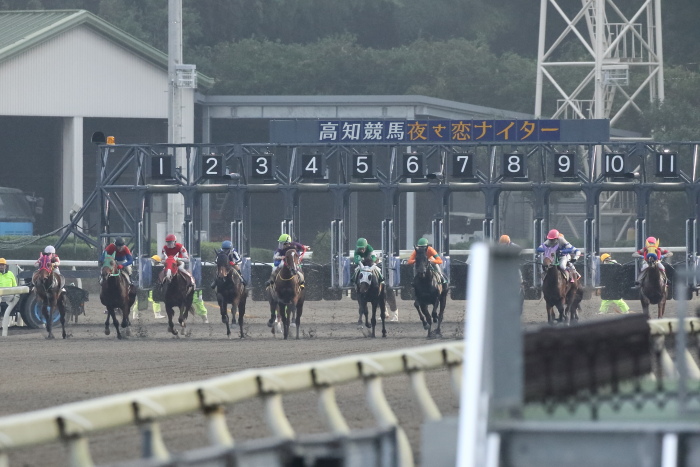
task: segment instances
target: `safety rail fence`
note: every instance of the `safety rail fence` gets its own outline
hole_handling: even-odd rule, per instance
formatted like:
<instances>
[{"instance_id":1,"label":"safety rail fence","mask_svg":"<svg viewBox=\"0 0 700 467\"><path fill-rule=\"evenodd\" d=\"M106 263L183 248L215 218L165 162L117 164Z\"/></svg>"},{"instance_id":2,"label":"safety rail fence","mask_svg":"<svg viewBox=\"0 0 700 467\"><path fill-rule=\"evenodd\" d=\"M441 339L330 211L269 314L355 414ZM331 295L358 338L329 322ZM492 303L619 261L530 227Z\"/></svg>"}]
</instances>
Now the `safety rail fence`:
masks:
<instances>
[{"instance_id":1,"label":"safety rail fence","mask_svg":"<svg viewBox=\"0 0 700 467\"><path fill-rule=\"evenodd\" d=\"M439 420L441 414L428 389L425 377L427 371L448 368L455 393L459 395L463 342L453 342L408 349L345 357L268 369L253 369L201 381L147 389L0 418L0 465L9 466L8 451L59 441L67 445L71 466L93 466L88 437L100 431L136 425L141 432L143 458L150 460L147 465L172 465L173 454L168 451L163 440L159 423L168 417L199 412L205 417L209 442L212 447L235 449L233 436L227 427L225 415L226 406L258 397L263 401L265 422L274 438L289 441L296 439L296 433L285 414L282 402L282 395L305 391L317 391L320 413L331 434L342 439L358 435L350 429L336 401L335 388L340 385L357 381L363 381L368 406L375 419L378 431L374 436L385 437L393 433L395 452L392 462L380 465L411 466L414 462L410 443L383 393L382 378L406 373L424 420ZM220 457L227 460L232 454L219 452ZM284 465L278 460L268 465Z\"/></svg>"},{"instance_id":2,"label":"safety rail fence","mask_svg":"<svg viewBox=\"0 0 700 467\"><path fill-rule=\"evenodd\" d=\"M464 342L450 342L408 349L345 357L268 369L253 369L202 381L147 389L0 418L0 465L9 466L9 451L57 441L67 444L71 466L93 466L88 439L99 432L134 425L140 429L143 460L124 464L134 466L196 465L205 461L221 461L207 465L226 465L236 459L235 465L254 465L253 460L271 465L283 465L295 451L295 443L305 444L308 455L309 444L329 443L345 447L342 451L349 457L347 443L354 443L356 453L360 446L374 446L382 465L413 465L413 455L408 439L383 393L382 378L404 374L408 375L413 393L420 407L424 424L440 421L443 417L426 384L426 372L448 368L455 394L460 394ZM603 403L619 408L628 399L641 412L646 403L667 404L676 395L678 371L674 362L674 350L667 345L678 330L679 323L676 319L643 320L641 315L628 320L618 334L605 331L608 343L591 339L602 353L610 351L611 341L617 341L631 355L648 350L647 355L640 355L632 360L654 363L633 365L632 371L614 370L624 358L612 356L586 366L586 355L592 355L585 345L567 335L568 328L542 328L524 332L526 414L543 409L552 417L560 406L573 418L581 407L589 410L593 419ZM283 395L304 391L317 391L319 411L329 430L329 437L309 441L298 436L285 414L282 402ZM167 451L159 424L167 418L196 412L204 416L210 446L197 451L174 454ZM235 443L225 418L227 406L255 398L262 399L265 421L273 437L262 443ZM368 406L376 421L377 429L371 432L351 430L336 401L335 387L356 381L363 381ZM526 361L540 358L527 350L539 342L544 348L539 351L552 352L564 361L568 358L566 348L580 348L579 362L586 376L583 381L573 381L574 391L569 391L568 373L562 370L563 387L552 374L542 378L542 369L534 369ZM700 398L700 372L696 360L700 318L685 318L685 328L691 344L685 351L684 369L697 385L689 390ZM548 336L559 334L564 347L556 349L551 347ZM620 338L624 333L643 337L635 344ZM630 383L626 378L635 374L643 377ZM333 465L363 465L356 462ZM587 330L588 335L603 332ZM316 446L316 453L325 451Z\"/></svg>"}]
</instances>

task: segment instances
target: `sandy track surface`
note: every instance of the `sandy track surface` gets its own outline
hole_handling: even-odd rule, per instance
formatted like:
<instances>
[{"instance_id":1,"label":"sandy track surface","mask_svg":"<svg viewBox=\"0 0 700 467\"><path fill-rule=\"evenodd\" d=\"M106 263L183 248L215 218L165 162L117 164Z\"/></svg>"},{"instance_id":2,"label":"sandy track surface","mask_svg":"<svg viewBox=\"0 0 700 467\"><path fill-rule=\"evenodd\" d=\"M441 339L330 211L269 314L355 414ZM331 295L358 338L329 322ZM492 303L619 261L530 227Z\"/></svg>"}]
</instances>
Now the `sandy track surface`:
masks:
<instances>
[{"instance_id":1,"label":"sandy track surface","mask_svg":"<svg viewBox=\"0 0 700 467\"><path fill-rule=\"evenodd\" d=\"M388 338L365 338L357 329L357 304L348 297L338 302L323 301L306 302L299 339L286 341L273 337L266 324L269 314L266 302L248 301L244 339L227 339L216 303L206 302L210 323L205 325L199 317L190 317L189 337L175 337L168 333L166 320L156 319L151 311L141 311L133 321L130 338L118 341L113 330L110 336L104 335L104 315L97 294L93 293L78 324L69 324L70 339L46 340L44 331L12 327L8 338L0 339L2 353L0 395L0 415L14 414L138 389L199 380L248 369L320 360L340 356L412 347L430 344L411 302L398 300L400 322L387 323ZM421 414L411 396L407 376L385 379L384 387L389 401L414 446L416 461L421 461L419 452ZM93 436L90 443L94 461L99 464L138 458L140 454L139 434L135 426ZM207 445L202 415L193 414L167 420L161 427L168 450L178 452ZM262 417L262 405L258 400L230 406L227 417L229 428L234 438L240 440L270 436ZM299 434L325 432L325 427L317 413L315 393L302 393L284 397L284 406L292 425ZM337 394L340 407L352 428L365 428L375 426L365 402L362 383L354 383L338 388ZM57 444L12 452L9 465L34 466L69 465L65 447ZM457 414L459 401L452 393L447 370L431 373L427 383L443 415ZM462 339L466 302L448 300L443 327L443 340ZM546 319L543 302L527 301L522 319L525 325L543 324ZM606 318L613 315L597 315L600 299L595 297L582 303L582 321ZM667 304L667 317L675 315L675 301ZM631 310L640 312L640 303L629 301Z\"/></svg>"}]
</instances>

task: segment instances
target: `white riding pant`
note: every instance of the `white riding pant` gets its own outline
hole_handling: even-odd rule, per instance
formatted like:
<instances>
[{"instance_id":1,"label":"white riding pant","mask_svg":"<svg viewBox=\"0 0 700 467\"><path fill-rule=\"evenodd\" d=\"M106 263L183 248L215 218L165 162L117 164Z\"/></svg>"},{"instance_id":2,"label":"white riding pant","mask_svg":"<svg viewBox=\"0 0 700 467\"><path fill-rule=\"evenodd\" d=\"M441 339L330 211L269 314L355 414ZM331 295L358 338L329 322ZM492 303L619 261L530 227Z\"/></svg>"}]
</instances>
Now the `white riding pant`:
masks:
<instances>
[{"instance_id":1,"label":"white riding pant","mask_svg":"<svg viewBox=\"0 0 700 467\"><path fill-rule=\"evenodd\" d=\"M643 271L649 267L649 265L647 262L643 262L641 267L641 271ZM658 264L658 268L663 271L665 271L665 267L662 262L659 262Z\"/></svg>"}]
</instances>

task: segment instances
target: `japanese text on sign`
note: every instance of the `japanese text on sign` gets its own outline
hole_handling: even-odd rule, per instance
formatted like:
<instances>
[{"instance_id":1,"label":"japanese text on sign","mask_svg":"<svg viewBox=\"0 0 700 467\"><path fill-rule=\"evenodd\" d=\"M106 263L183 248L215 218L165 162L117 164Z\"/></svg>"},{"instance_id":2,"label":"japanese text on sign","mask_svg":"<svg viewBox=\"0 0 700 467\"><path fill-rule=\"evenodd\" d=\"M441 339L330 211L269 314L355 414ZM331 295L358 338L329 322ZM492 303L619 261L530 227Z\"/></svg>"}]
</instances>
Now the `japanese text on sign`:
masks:
<instances>
[{"instance_id":1,"label":"japanese text on sign","mask_svg":"<svg viewBox=\"0 0 700 467\"><path fill-rule=\"evenodd\" d=\"M319 121L318 141L334 143L364 142L371 143L383 142L387 143L398 142L420 143L453 142L519 142L560 141L560 120L425 120L391 121L380 120L372 121L331 121Z\"/></svg>"}]
</instances>

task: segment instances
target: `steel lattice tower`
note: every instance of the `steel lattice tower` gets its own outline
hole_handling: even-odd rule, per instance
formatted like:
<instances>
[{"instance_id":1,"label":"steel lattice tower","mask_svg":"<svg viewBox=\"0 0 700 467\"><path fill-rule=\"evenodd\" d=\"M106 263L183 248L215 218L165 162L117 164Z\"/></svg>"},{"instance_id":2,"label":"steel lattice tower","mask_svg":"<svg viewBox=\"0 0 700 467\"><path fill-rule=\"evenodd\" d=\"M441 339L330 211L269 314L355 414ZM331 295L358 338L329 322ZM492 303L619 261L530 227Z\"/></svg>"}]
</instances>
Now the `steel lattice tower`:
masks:
<instances>
[{"instance_id":1,"label":"steel lattice tower","mask_svg":"<svg viewBox=\"0 0 700 467\"><path fill-rule=\"evenodd\" d=\"M624 12L616 5L614 0L581 0L582 7L577 11L572 11L572 6L557 0L541 0L535 113L536 117L555 118L609 118L613 126L623 114L631 108L642 111L636 102L646 90L651 101L664 101L664 88L661 15L661 0L642 0L634 12ZM552 85L558 94L557 107L549 106L543 110L543 90L545 85Z\"/></svg>"}]
</instances>

